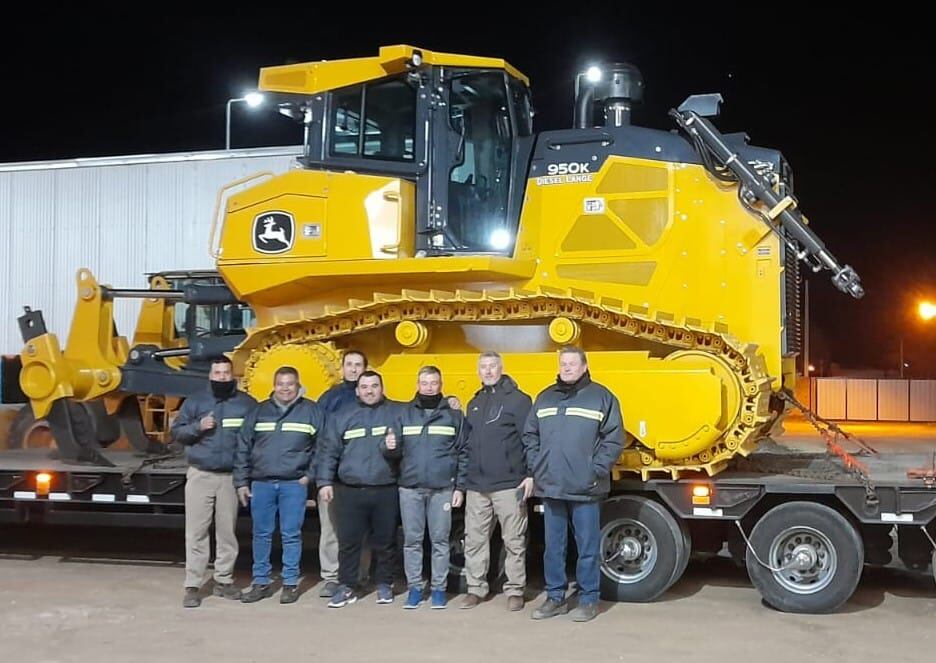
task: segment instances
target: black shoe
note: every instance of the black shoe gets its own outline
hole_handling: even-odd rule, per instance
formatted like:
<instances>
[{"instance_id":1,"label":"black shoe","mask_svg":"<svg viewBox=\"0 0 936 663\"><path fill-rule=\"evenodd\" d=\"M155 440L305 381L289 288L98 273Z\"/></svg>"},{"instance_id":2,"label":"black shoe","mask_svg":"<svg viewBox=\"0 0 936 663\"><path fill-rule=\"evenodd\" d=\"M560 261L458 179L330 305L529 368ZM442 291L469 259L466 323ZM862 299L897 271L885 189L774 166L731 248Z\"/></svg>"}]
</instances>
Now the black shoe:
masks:
<instances>
[{"instance_id":1,"label":"black shoe","mask_svg":"<svg viewBox=\"0 0 936 663\"><path fill-rule=\"evenodd\" d=\"M212 594L214 596L232 600L239 600L242 598L242 594L241 590L235 587L233 583L221 584L216 583L213 588Z\"/></svg>"},{"instance_id":2,"label":"black shoe","mask_svg":"<svg viewBox=\"0 0 936 663\"><path fill-rule=\"evenodd\" d=\"M195 608L200 606L202 601L198 594L200 588L192 587L185 588L185 593L183 601L183 607L188 608Z\"/></svg>"},{"instance_id":3,"label":"black shoe","mask_svg":"<svg viewBox=\"0 0 936 663\"><path fill-rule=\"evenodd\" d=\"M298 587L291 585L283 585L280 600L280 604L288 604L295 603L299 597Z\"/></svg>"},{"instance_id":4,"label":"black shoe","mask_svg":"<svg viewBox=\"0 0 936 663\"><path fill-rule=\"evenodd\" d=\"M274 592L271 585L252 585L249 591L241 596L241 601L244 603L253 603L272 596Z\"/></svg>"},{"instance_id":5,"label":"black shoe","mask_svg":"<svg viewBox=\"0 0 936 663\"><path fill-rule=\"evenodd\" d=\"M339 587L339 583L332 581L327 581L319 593L319 597L324 598L331 598L335 594Z\"/></svg>"},{"instance_id":6,"label":"black shoe","mask_svg":"<svg viewBox=\"0 0 936 663\"><path fill-rule=\"evenodd\" d=\"M531 616L533 620L541 620L550 618L562 614L566 614L568 611L568 606L564 601L562 602L555 601L551 599L547 599L544 603L533 612Z\"/></svg>"}]
</instances>

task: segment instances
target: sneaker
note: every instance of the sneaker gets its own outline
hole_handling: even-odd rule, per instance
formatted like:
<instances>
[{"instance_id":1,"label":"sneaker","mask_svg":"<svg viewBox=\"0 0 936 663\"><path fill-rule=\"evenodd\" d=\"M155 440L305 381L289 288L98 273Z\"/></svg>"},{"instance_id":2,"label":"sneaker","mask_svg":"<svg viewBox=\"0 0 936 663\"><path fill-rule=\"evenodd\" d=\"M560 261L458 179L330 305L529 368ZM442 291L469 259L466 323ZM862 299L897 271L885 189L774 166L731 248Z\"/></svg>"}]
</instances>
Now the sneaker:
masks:
<instances>
[{"instance_id":1,"label":"sneaker","mask_svg":"<svg viewBox=\"0 0 936 663\"><path fill-rule=\"evenodd\" d=\"M195 608L201 606L201 599L198 594L199 589L195 587L186 587L183 602L183 607L188 608Z\"/></svg>"},{"instance_id":2,"label":"sneaker","mask_svg":"<svg viewBox=\"0 0 936 663\"><path fill-rule=\"evenodd\" d=\"M354 603L357 599L357 596L351 588L344 586L339 586L330 600L328 604L328 608L341 608Z\"/></svg>"},{"instance_id":3,"label":"sneaker","mask_svg":"<svg viewBox=\"0 0 936 663\"><path fill-rule=\"evenodd\" d=\"M572 621L577 622L588 622L595 618L598 614L598 607L596 603L589 603L585 604L580 604L571 614Z\"/></svg>"},{"instance_id":4,"label":"sneaker","mask_svg":"<svg viewBox=\"0 0 936 663\"><path fill-rule=\"evenodd\" d=\"M431 609L445 609L447 605L447 599L446 594L444 590L432 590L431 595Z\"/></svg>"},{"instance_id":5,"label":"sneaker","mask_svg":"<svg viewBox=\"0 0 936 663\"><path fill-rule=\"evenodd\" d=\"M242 596L242 592L231 583L225 584L215 584L212 591L213 596L220 597L232 600L240 600Z\"/></svg>"},{"instance_id":6,"label":"sneaker","mask_svg":"<svg viewBox=\"0 0 936 663\"><path fill-rule=\"evenodd\" d=\"M516 595L508 597L507 602L507 607L508 611L521 611L524 606L524 600L523 596Z\"/></svg>"},{"instance_id":7,"label":"sneaker","mask_svg":"<svg viewBox=\"0 0 936 663\"><path fill-rule=\"evenodd\" d=\"M403 605L404 609L415 609L419 607L423 598L423 593L421 588L417 587L412 587L409 591L406 603Z\"/></svg>"},{"instance_id":8,"label":"sneaker","mask_svg":"<svg viewBox=\"0 0 936 663\"><path fill-rule=\"evenodd\" d=\"M335 594L339 587L339 583L332 581L327 581L320 591L319 593L319 597L324 598L331 598Z\"/></svg>"},{"instance_id":9,"label":"sneaker","mask_svg":"<svg viewBox=\"0 0 936 663\"><path fill-rule=\"evenodd\" d=\"M568 605L564 602L559 602L552 599L547 599L544 603L533 612L531 616L533 620L541 620L550 618L559 615L568 613Z\"/></svg>"},{"instance_id":10,"label":"sneaker","mask_svg":"<svg viewBox=\"0 0 936 663\"><path fill-rule=\"evenodd\" d=\"M377 588L377 596L376 603L381 604L389 604L394 602L394 594L390 585L380 584Z\"/></svg>"},{"instance_id":11,"label":"sneaker","mask_svg":"<svg viewBox=\"0 0 936 663\"><path fill-rule=\"evenodd\" d=\"M288 604L295 603L299 597L298 587L294 585L283 585L280 600L280 604Z\"/></svg>"},{"instance_id":12,"label":"sneaker","mask_svg":"<svg viewBox=\"0 0 936 663\"><path fill-rule=\"evenodd\" d=\"M272 596L274 592L271 585L261 585L253 584L249 591L241 596L241 601L244 603L253 603Z\"/></svg>"},{"instance_id":13,"label":"sneaker","mask_svg":"<svg viewBox=\"0 0 936 663\"><path fill-rule=\"evenodd\" d=\"M479 596L475 594L468 594L462 602L459 607L461 609L471 609L476 607L481 604L483 599Z\"/></svg>"}]
</instances>

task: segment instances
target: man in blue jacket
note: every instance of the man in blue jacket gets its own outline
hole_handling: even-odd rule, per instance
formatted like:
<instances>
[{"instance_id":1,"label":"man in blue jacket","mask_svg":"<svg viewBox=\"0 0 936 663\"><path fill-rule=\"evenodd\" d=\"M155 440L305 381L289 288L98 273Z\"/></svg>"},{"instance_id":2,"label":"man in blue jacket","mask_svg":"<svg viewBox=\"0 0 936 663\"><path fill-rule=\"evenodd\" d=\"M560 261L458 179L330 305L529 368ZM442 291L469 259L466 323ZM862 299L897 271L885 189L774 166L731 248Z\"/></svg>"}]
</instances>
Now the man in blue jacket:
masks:
<instances>
[{"instance_id":1,"label":"man in blue jacket","mask_svg":"<svg viewBox=\"0 0 936 663\"><path fill-rule=\"evenodd\" d=\"M230 358L220 357L210 361L209 386L204 392L186 399L171 427L172 438L184 446L189 467L186 474L185 501L186 573L184 607L198 607L201 603L199 590L203 582L210 554L209 531L213 521L215 528L216 548L213 595L236 600L241 599L241 593L233 584L233 571L238 552L238 543L235 533L238 505L232 474L237 444L237 435L245 417L256 404L253 398L237 389Z\"/></svg>"},{"instance_id":2,"label":"man in blue jacket","mask_svg":"<svg viewBox=\"0 0 936 663\"><path fill-rule=\"evenodd\" d=\"M335 500L328 502L319 501L317 504L320 526L319 550L320 574L324 584L319 593L319 597L328 598L333 596L338 586L339 547L335 524L336 514ZM352 349L344 352L342 356L342 381L328 389L317 401L327 419L345 407L355 403L357 382L361 374L367 369L368 362L364 352Z\"/></svg>"},{"instance_id":3,"label":"man in blue jacket","mask_svg":"<svg viewBox=\"0 0 936 663\"><path fill-rule=\"evenodd\" d=\"M243 602L252 603L272 595L270 557L273 534L278 514L282 545L282 590L280 602L286 604L297 601L302 545L301 531L305 515L308 487L314 480L315 468L316 442L323 425L321 410L315 402L301 397L298 372L294 367L283 366L274 373L274 391L269 399L261 403L247 416L241 429L234 471L234 481L242 505L250 504L253 523L253 578L251 590L242 597Z\"/></svg>"},{"instance_id":4,"label":"man in blue jacket","mask_svg":"<svg viewBox=\"0 0 936 663\"><path fill-rule=\"evenodd\" d=\"M533 619L544 619L568 612L565 595L568 587L565 571L568 527L571 523L578 553L576 580L579 587L578 606L572 617L574 621L587 622L597 616L600 576L600 504L609 493L611 471L623 448L624 428L618 399L605 387L591 381L585 351L573 346L566 346L560 351L558 381L538 394L527 419L523 437L528 469L534 480L536 494L543 497L545 534L544 572L548 599L532 614Z\"/></svg>"}]
</instances>

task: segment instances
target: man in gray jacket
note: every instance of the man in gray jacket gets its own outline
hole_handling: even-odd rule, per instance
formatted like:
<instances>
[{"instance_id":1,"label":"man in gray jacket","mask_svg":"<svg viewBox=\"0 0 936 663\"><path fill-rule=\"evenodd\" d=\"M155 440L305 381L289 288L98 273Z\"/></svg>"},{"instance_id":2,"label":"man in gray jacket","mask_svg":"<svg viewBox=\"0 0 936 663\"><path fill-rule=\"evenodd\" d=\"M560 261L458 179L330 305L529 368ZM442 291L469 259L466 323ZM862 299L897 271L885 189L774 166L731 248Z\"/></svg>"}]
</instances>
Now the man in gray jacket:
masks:
<instances>
[{"instance_id":1,"label":"man in gray jacket","mask_svg":"<svg viewBox=\"0 0 936 663\"><path fill-rule=\"evenodd\" d=\"M216 551L213 595L236 600L241 599L241 593L233 584L233 571L238 552L238 544L235 532L238 507L232 476L238 431L246 415L255 405L254 399L237 389L230 360L224 356L210 361L209 386L203 393L186 398L171 428L172 439L184 446L189 466L186 474L185 505L186 569L184 607L197 607L202 603L199 594L210 557L210 527L215 523Z\"/></svg>"},{"instance_id":2,"label":"man in gray jacket","mask_svg":"<svg viewBox=\"0 0 936 663\"><path fill-rule=\"evenodd\" d=\"M253 523L253 578L251 590L242 597L243 602L252 603L272 595L270 555L273 535L278 515L282 544L282 591L279 603L289 604L297 601L302 547L302 527L305 516L308 487L315 479L316 442L324 420L316 402L301 397L298 372L294 367L282 366L274 373L274 390L271 398L261 403L247 416L241 429L234 471L234 482L242 504L250 504Z\"/></svg>"},{"instance_id":3,"label":"man in gray jacket","mask_svg":"<svg viewBox=\"0 0 936 663\"><path fill-rule=\"evenodd\" d=\"M568 346L560 350L557 383L541 392L534 402L526 423L523 438L528 469L534 478L536 494L543 497L545 536L544 572L548 599L532 614L533 619L545 619L567 612L566 593L568 587L565 571L568 527L571 523L578 553L576 580L579 587L578 606L573 615L573 621L588 622L597 615L600 575L600 503L610 492L610 476L612 468L623 448L624 428L618 399L605 387L591 381L585 352L578 347Z\"/></svg>"}]
</instances>

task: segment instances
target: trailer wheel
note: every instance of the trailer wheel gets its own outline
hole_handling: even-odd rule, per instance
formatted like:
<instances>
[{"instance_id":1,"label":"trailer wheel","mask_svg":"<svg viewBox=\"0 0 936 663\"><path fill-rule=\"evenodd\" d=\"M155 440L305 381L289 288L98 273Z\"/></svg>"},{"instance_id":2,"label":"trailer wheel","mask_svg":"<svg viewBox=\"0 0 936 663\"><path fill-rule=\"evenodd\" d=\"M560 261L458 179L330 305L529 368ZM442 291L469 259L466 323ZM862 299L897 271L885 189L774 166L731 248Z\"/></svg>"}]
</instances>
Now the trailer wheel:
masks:
<instances>
[{"instance_id":1,"label":"trailer wheel","mask_svg":"<svg viewBox=\"0 0 936 663\"><path fill-rule=\"evenodd\" d=\"M750 578L768 604L784 612L819 614L833 612L850 598L858 584L864 563L864 552L861 538L855 527L842 515L828 506L807 502L791 502L776 507L766 513L754 527L750 540L756 556L748 549L746 563ZM770 567L763 566L757 558Z\"/></svg>"},{"instance_id":2,"label":"trailer wheel","mask_svg":"<svg viewBox=\"0 0 936 663\"><path fill-rule=\"evenodd\" d=\"M607 600L633 602L648 602L657 599L679 578L687 565L690 550L688 530L680 525L665 507L653 500L637 496L623 496L607 500L602 504L600 550L600 577L602 597Z\"/></svg>"}]
</instances>

